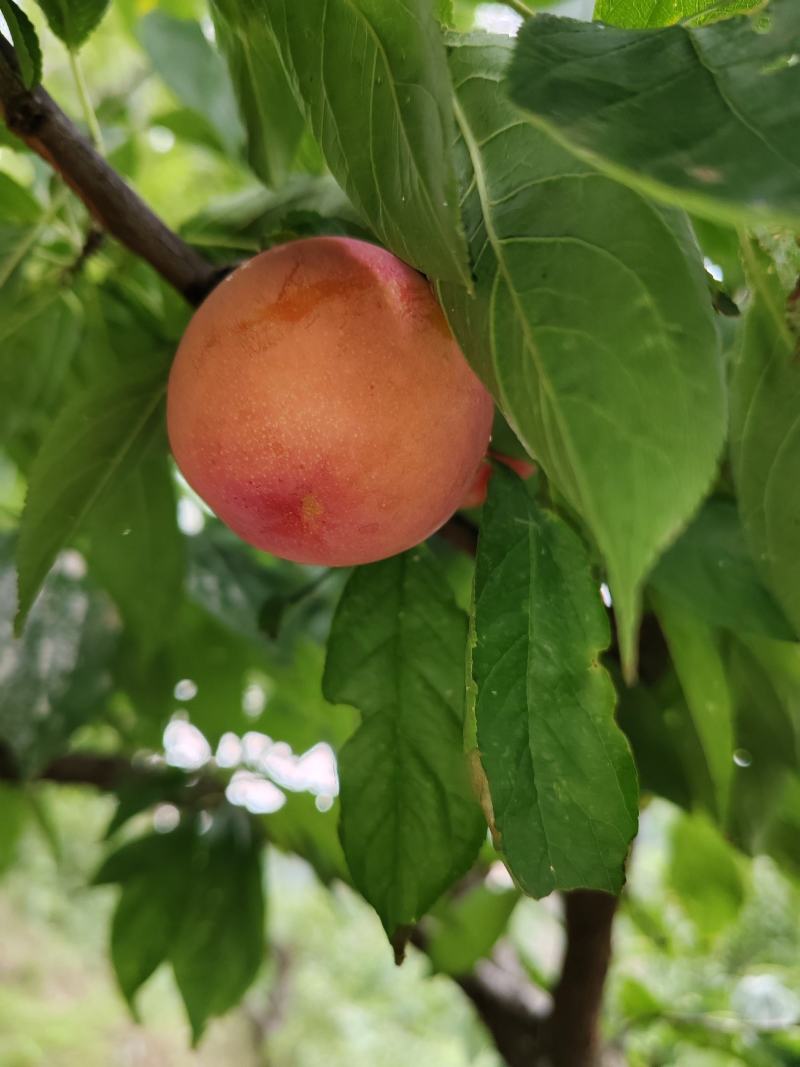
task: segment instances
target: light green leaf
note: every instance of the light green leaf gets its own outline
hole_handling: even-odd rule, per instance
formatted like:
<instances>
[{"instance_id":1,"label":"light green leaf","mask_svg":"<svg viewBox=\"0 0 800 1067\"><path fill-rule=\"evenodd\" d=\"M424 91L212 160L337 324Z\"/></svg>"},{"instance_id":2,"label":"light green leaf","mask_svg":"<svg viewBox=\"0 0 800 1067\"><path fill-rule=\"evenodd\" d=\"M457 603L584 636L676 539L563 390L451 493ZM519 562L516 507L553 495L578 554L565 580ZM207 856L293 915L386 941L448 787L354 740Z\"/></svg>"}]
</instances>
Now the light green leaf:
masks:
<instances>
[{"instance_id":1,"label":"light green leaf","mask_svg":"<svg viewBox=\"0 0 800 1067\"><path fill-rule=\"evenodd\" d=\"M698 28L686 25L653 30L627 30L543 15L523 27L509 78L512 99L530 111L536 122L580 156L652 196L680 204L700 214L731 221L800 220L800 141L795 134L800 120L800 67L794 60L800 35L800 8L795 0L773 0L764 17L741 17Z\"/></svg>"},{"instance_id":2,"label":"light green leaf","mask_svg":"<svg viewBox=\"0 0 800 1067\"><path fill-rule=\"evenodd\" d=\"M46 16L51 31L72 50L76 50L82 46L101 21L109 4L109 0L35 0Z\"/></svg>"},{"instance_id":3,"label":"light green leaf","mask_svg":"<svg viewBox=\"0 0 800 1067\"><path fill-rule=\"evenodd\" d=\"M450 84L441 33L431 0L410 0L392 5L390 18L383 0L309 0L301 5L294 0L276 0L262 9L274 33L281 56L329 167L380 241L397 255L431 277L470 284L452 160L453 125ZM248 11L255 0L247 0Z\"/></svg>"},{"instance_id":4,"label":"light green leaf","mask_svg":"<svg viewBox=\"0 0 800 1067\"><path fill-rule=\"evenodd\" d=\"M139 367L124 372L112 382L101 382L66 406L51 427L31 472L17 548L17 562L19 578L19 606L16 627L20 632L38 591L59 550L69 543L103 493L137 463L161 423L160 409L165 389L166 368L144 372Z\"/></svg>"},{"instance_id":5,"label":"light green leaf","mask_svg":"<svg viewBox=\"0 0 800 1067\"><path fill-rule=\"evenodd\" d=\"M0 782L0 877L13 863L16 857L17 845L25 825L29 809L29 804L25 792L20 788Z\"/></svg>"},{"instance_id":6,"label":"light green leaf","mask_svg":"<svg viewBox=\"0 0 800 1067\"><path fill-rule=\"evenodd\" d=\"M342 816L340 836L355 885L377 911L389 936L419 919L435 901L473 863L486 828L470 789L462 740L465 683L464 670L467 624L427 547L354 570L334 616L324 678L325 695L330 701L355 705L363 714L363 723L339 753Z\"/></svg>"},{"instance_id":7,"label":"light green leaf","mask_svg":"<svg viewBox=\"0 0 800 1067\"><path fill-rule=\"evenodd\" d=\"M285 181L296 156L306 125L284 71L278 50L262 13L249 5L227 0L215 0L211 5L218 45L225 57L238 101L239 111L247 133L247 155L252 169L268 185L277 187Z\"/></svg>"},{"instance_id":8,"label":"light green leaf","mask_svg":"<svg viewBox=\"0 0 800 1067\"><path fill-rule=\"evenodd\" d=\"M626 668L632 673L642 580L658 555L688 519L709 485L724 436L724 388L711 308L699 257L682 216L666 215L636 193L588 169L536 129L505 97L501 84L513 44L507 39L474 35L453 51L451 68L458 95L464 217L474 264L476 299L456 286L442 285L439 292L452 327L472 365L493 390L497 402L525 446L588 525L606 561Z\"/></svg>"},{"instance_id":9,"label":"light green leaf","mask_svg":"<svg viewBox=\"0 0 800 1067\"><path fill-rule=\"evenodd\" d=\"M184 539L177 526L177 501L167 458L164 434L157 431L140 461L123 476L115 479L97 501L87 522L90 545L88 556L90 568L114 599L130 632L134 636L145 659L170 631L181 595L185 564Z\"/></svg>"},{"instance_id":10,"label":"light green leaf","mask_svg":"<svg viewBox=\"0 0 800 1067\"><path fill-rule=\"evenodd\" d=\"M42 209L32 194L23 186L17 182L9 175L4 172L0 172L0 204L2 204L2 215L3 223L15 222L30 226L36 224L42 214Z\"/></svg>"},{"instance_id":11,"label":"light green leaf","mask_svg":"<svg viewBox=\"0 0 800 1067\"><path fill-rule=\"evenodd\" d=\"M42 55L36 31L27 15L13 0L0 0L0 14L4 18L10 32L22 81L26 88L32 88L41 81L42 71ZM2 202L2 190L0 190L0 202Z\"/></svg>"},{"instance_id":12,"label":"light green leaf","mask_svg":"<svg viewBox=\"0 0 800 1067\"><path fill-rule=\"evenodd\" d=\"M754 634L789 641L794 639L794 631L774 598L761 582L757 568L747 547L735 503L725 499L712 499L707 502L690 525L661 558L648 580L659 593L678 601L706 622L742 634Z\"/></svg>"},{"instance_id":13,"label":"light green leaf","mask_svg":"<svg viewBox=\"0 0 800 1067\"><path fill-rule=\"evenodd\" d=\"M288 793L285 805L279 811L264 817L264 823L270 844L289 853L302 857L312 868L322 883L327 885L336 880L349 883L349 875L337 828L339 821L339 805L336 801L330 809L323 812L317 809L315 797L308 793Z\"/></svg>"},{"instance_id":14,"label":"light green leaf","mask_svg":"<svg viewBox=\"0 0 800 1067\"><path fill-rule=\"evenodd\" d=\"M713 937L736 919L746 896L746 886L739 857L709 821L700 815L683 815L674 825L671 836L671 853L668 877L670 886L679 896L681 905L703 934Z\"/></svg>"},{"instance_id":15,"label":"light green leaf","mask_svg":"<svg viewBox=\"0 0 800 1067\"><path fill-rule=\"evenodd\" d=\"M790 326L786 306L786 294L771 262L754 242L745 242L743 249L752 300L747 316L731 390L731 453L742 523L758 569L796 630L800 632L800 440L800 339Z\"/></svg>"},{"instance_id":16,"label":"light green leaf","mask_svg":"<svg viewBox=\"0 0 800 1067\"><path fill-rule=\"evenodd\" d=\"M118 619L109 600L93 591L83 579L86 564L76 553L62 556L50 573L30 614L23 636L15 640L12 631L16 601L12 543L8 537L0 538L0 644L3 668L0 683L0 738L12 749L22 774L34 774L61 750L73 732L97 715L111 690L109 670L119 630Z\"/></svg>"},{"instance_id":17,"label":"light green leaf","mask_svg":"<svg viewBox=\"0 0 800 1067\"><path fill-rule=\"evenodd\" d=\"M674 24L689 19L694 25L748 12L763 5L764 0L596 0L594 18L607 24L625 28L655 28Z\"/></svg>"},{"instance_id":18,"label":"light green leaf","mask_svg":"<svg viewBox=\"0 0 800 1067\"><path fill-rule=\"evenodd\" d=\"M489 956L495 944L505 931L520 896L515 889L496 891L482 884L451 900L443 901L436 914L434 932L429 941L426 950L435 971L451 975L463 975L472 971L479 960Z\"/></svg>"},{"instance_id":19,"label":"light green leaf","mask_svg":"<svg viewBox=\"0 0 800 1067\"><path fill-rule=\"evenodd\" d=\"M733 725L733 705L726 669L714 631L707 623L667 595L653 594L654 605L703 750L711 779L714 784L717 816L724 825L727 817L733 769L734 732Z\"/></svg>"},{"instance_id":20,"label":"light green leaf","mask_svg":"<svg viewBox=\"0 0 800 1067\"><path fill-rule=\"evenodd\" d=\"M498 466L491 481L481 527L476 568L472 666L478 751L493 811L495 841L520 888L538 898L556 889L590 888L619 892L624 880L624 862L637 826L638 794L635 769L628 744L614 721L615 688L598 658L610 641L609 624L584 546L572 529L553 513L542 510L519 478Z\"/></svg>"},{"instance_id":21,"label":"light green leaf","mask_svg":"<svg viewBox=\"0 0 800 1067\"><path fill-rule=\"evenodd\" d=\"M220 145L232 155L237 155L241 148L244 134L239 119L236 101L228 72L222 59L205 38L199 24L192 19L179 19L158 11L153 11L139 22L138 35L142 45L158 74L181 102L207 120L215 132Z\"/></svg>"}]
</instances>

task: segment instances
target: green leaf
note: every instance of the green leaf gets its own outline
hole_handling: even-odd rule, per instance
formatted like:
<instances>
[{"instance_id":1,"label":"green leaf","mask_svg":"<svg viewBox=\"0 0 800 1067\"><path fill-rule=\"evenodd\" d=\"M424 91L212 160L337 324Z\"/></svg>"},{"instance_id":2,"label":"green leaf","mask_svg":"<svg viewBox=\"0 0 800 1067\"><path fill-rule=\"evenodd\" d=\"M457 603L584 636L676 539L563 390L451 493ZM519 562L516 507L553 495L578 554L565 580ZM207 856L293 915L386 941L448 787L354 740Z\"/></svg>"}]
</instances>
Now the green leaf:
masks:
<instances>
[{"instance_id":1,"label":"green leaf","mask_svg":"<svg viewBox=\"0 0 800 1067\"><path fill-rule=\"evenodd\" d=\"M94 507L87 524L90 540L89 567L114 599L129 629L136 639L145 659L170 631L181 595L184 572L184 539L177 526L177 504L162 433L158 432L137 465L113 482Z\"/></svg>"},{"instance_id":2,"label":"green leaf","mask_svg":"<svg viewBox=\"0 0 800 1067\"><path fill-rule=\"evenodd\" d=\"M32 23L25 13L13 0L0 0L0 13L4 18L10 32L22 81L26 88L31 89L42 80L42 55L37 35Z\"/></svg>"},{"instance_id":3,"label":"green leaf","mask_svg":"<svg viewBox=\"0 0 800 1067\"><path fill-rule=\"evenodd\" d=\"M194 882L184 901L178 933L171 945L170 958L177 984L186 1005L195 1044L199 1039L209 1018L223 1014L237 1004L254 979L264 958L264 904L261 869L261 852L248 824L243 818L234 821L224 834L211 836L201 861L200 851L196 846L191 870L187 872Z\"/></svg>"},{"instance_id":4,"label":"green leaf","mask_svg":"<svg viewBox=\"0 0 800 1067\"><path fill-rule=\"evenodd\" d=\"M742 17L699 28L687 25L651 30L625 30L544 15L528 22L521 32L509 79L512 98L535 116L534 120L580 156L650 195L680 204L700 214L731 221L800 221L800 150L796 130L800 115L800 67L792 61L800 34L800 8L794 0L773 0L764 18Z\"/></svg>"},{"instance_id":5,"label":"green leaf","mask_svg":"<svg viewBox=\"0 0 800 1067\"><path fill-rule=\"evenodd\" d=\"M723 825L727 818L733 769L734 732L733 727L733 704L726 669L716 636L708 624L665 594L653 596L655 608L703 750L715 791L716 812Z\"/></svg>"},{"instance_id":6,"label":"green leaf","mask_svg":"<svg viewBox=\"0 0 800 1067\"><path fill-rule=\"evenodd\" d=\"M638 795L635 768L626 740L614 721L615 688L598 659L611 640L608 621L583 543L563 520L539 507L521 479L498 466L491 481L481 527L476 568L472 664L478 753L486 778L493 816L495 842L520 888L538 898L556 889L589 888L618 892L623 884L625 857L637 826Z\"/></svg>"},{"instance_id":7,"label":"green leaf","mask_svg":"<svg viewBox=\"0 0 800 1067\"><path fill-rule=\"evenodd\" d=\"M291 177L276 191L254 187L210 203L196 216L186 222L181 228L181 235L191 243L213 249L218 247L225 262L229 262L232 250L253 253L284 239L286 231L297 217L313 217L342 222L348 229L339 231L369 239L370 235L358 223L357 214L345 195L330 175L318 176L300 174Z\"/></svg>"},{"instance_id":8,"label":"green leaf","mask_svg":"<svg viewBox=\"0 0 800 1067\"><path fill-rule=\"evenodd\" d=\"M180 865L190 858L175 850L174 834L151 840L160 846L161 863L152 873L143 867L142 875L125 884L112 919L110 938L110 957L121 992L136 1018L135 994L166 959L175 928L182 916L186 877Z\"/></svg>"},{"instance_id":9,"label":"green leaf","mask_svg":"<svg viewBox=\"0 0 800 1067\"><path fill-rule=\"evenodd\" d=\"M798 633L800 629L800 499L797 488L800 477L800 376L800 340L790 327L786 307L786 294L770 260L753 241L744 243L743 250L752 297L731 389L731 454L742 523L758 569Z\"/></svg>"},{"instance_id":10,"label":"green leaf","mask_svg":"<svg viewBox=\"0 0 800 1067\"><path fill-rule=\"evenodd\" d=\"M41 447L41 443L75 383L76 367L81 358L82 322L81 310L72 299L50 284L42 291L23 286L19 294L0 292L0 430L5 450L25 474Z\"/></svg>"},{"instance_id":11,"label":"green leaf","mask_svg":"<svg viewBox=\"0 0 800 1067\"><path fill-rule=\"evenodd\" d=\"M59 550L69 543L103 493L138 462L161 423L161 405L165 389L165 368L143 370L137 366L120 374L115 380L101 382L66 405L51 427L31 472L25 508L21 522L17 553L19 580L19 608L16 625L17 633L21 630L36 595Z\"/></svg>"},{"instance_id":12,"label":"green leaf","mask_svg":"<svg viewBox=\"0 0 800 1067\"><path fill-rule=\"evenodd\" d=\"M736 743L747 755L748 766L736 771L737 777L762 773L771 778L780 766L795 771L800 765L800 723L796 722L796 711L800 697L800 646L758 638L745 638L744 642L734 641L729 651L728 665L731 688L736 702Z\"/></svg>"},{"instance_id":13,"label":"green leaf","mask_svg":"<svg viewBox=\"0 0 800 1067\"><path fill-rule=\"evenodd\" d=\"M298 151L306 124L285 74L277 47L262 13L253 7L230 0L214 0L211 6L219 48L225 57L238 102L239 110L247 135L247 156L252 169L268 186L280 186L285 181Z\"/></svg>"},{"instance_id":14,"label":"green leaf","mask_svg":"<svg viewBox=\"0 0 800 1067\"><path fill-rule=\"evenodd\" d=\"M694 25L748 12L763 5L763 0L596 0L593 19L624 28L652 28L670 25L690 19Z\"/></svg>"},{"instance_id":15,"label":"green leaf","mask_svg":"<svg viewBox=\"0 0 800 1067\"><path fill-rule=\"evenodd\" d=\"M794 632L783 612L761 581L757 568L747 547L735 503L721 499L712 499L707 502L687 529L661 558L650 577L650 584L661 594L675 600L708 623L731 630L738 634L755 634L782 640L793 640Z\"/></svg>"},{"instance_id":16,"label":"green leaf","mask_svg":"<svg viewBox=\"0 0 800 1067\"><path fill-rule=\"evenodd\" d=\"M472 971L479 960L489 956L494 945L506 930L510 917L520 898L516 890L493 891L482 884L464 894L444 903L437 911L436 926L426 950L436 972L462 976Z\"/></svg>"},{"instance_id":17,"label":"green leaf","mask_svg":"<svg viewBox=\"0 0 800 1067\"><path fill-rule=\"evenodd\" d=\"M800 632L800 554L797 547L800 528L800 499L796 490L800 473L800 364L798 360L800 341L789 324L786 307L786 293L770 260L754 241L742 245L752 297L731 389L731 450L741 518L757 566L794 627Z\"/></svg>"},{"instance_id":18,"label":"green leaf","mask_svg":"<svg viewBox=\"0 0 800 1067\"><path fill-rule=\"evenodd\" d=\"M276 0L263 10L273 32L284 63L330 169L383 245L430 277L470 284L451 153L453 126L450 85L441 33L430 0L410 0L393 6L388 18L383 0L309 0L301 5L292 0Z\"/></svg>"},{"instance_id":19,"label":"green leaf","mask_svg":"<svg viewBox=\"0 0 800 1067\"><path fill-rule=\"evenodd\" d=\"M674 825L671 836L671 853L668 877L671 887L679 896L682 907L702 932L713 937L736 919L746 896L746 888L738 856L709 821L699 815L683 815Z\"/></svg>"},{"instance_id":20,"label":"green leaf","mask_svg":"<svg viewBox=\"0 0 800 1067\"><path fill-rule=\"evenodd\" d=\"M0 737L11 747L23 774L33 774L61 749L74 731L97 715L107 700L110 688L109 668L119 630L117 616L108 600L92 591L82 577L86 565L76 553L62 556L51 571L34 606L22 637L16 640L11 636L16 603L15 576L12 561L13 546L8 537L0 538L0 643L3 669L0 681Z\"/></svg>"},{"instance_id":21,"label":"green leaf","mask_svg":"<svg viewBox=\"0 0 800 1067\"><path fill-rule=\"evenodd\" d=\"M0 171L0 202L3 208L3 222L13 222L25 225L35 225L39 220L42 213L42 209L32 194L24 187L7 174Z\"/></svg>"},{"instance_id":22,"label":"green leaf","mask_svg":"<svg viewBox=\"0 0 800 1067\"><path fill-rule=\"evenodd\" d=\"M79 49L100 23L109 5L109 0L36 0L45 15L50 28L55 35L72 50Z\"/></svg>"},{"instance_id":23,"label":"green leaf","mask_svg":"<svg viewBox=\"0 0 800 1067\"><path fill-rule=\"evenodd\" d=\"M157 73L182 103L208 120L223 148L232 155L238 155L242 146L243 132L239 119L236 100L225 63L205 38L198 22L190 19L179 19L160 11L152 11L139 22L138 35L142 45Z\"/></svg>"},{"instance_id":24,"label":"green leaf","mask_svg":"<svg viewBox=\"0 0 800 1067\"><path fill-rule=\"evenodd\" d=\"M363 713L363 722L338 756L342 811L341 834L344 850L355 885L377 911L390 938L402 927L416 921L473 862L486 830L470 788L462 742L465 681L466 618L458 608L428 549L424 547L353 571L332 623L324 680L325 695L331 701L353 705Z\"/></svg>"},{"instance_id":25,"label":"green leaf","mask_svg":"<svg viewBox=\"0 0 800 1067\"><path fill-rule=\"evenodd\" d=\"M12 865L15 860L18 842L24 828L29 810L29 803L24 791L18 787L10 786L0 781L0 877Z\"/></svg>"},{"instance_id":26,"label":"green leaf","mask_svg":"<svg viewBox=\"0 0 800 1067\"><path fill-rule=\"evenodd\" d=\"M464 217L475 267L476 299L454 285L439 287L445 310L465 353L486 383L524 445L588 525L607 563L625 668L632 673L642 580L658 555L688 519L709 486L724 436L724 394L719 354L705 278L686 221L680 215L666 215L636 193L588 169L542 134L506 98L501 83L513 44L507 39L474 35L453 51L451 68L458 95Z\"/></svg>"},{"instance_id":27,"label":"green leaf","mask_svg":"<svg viewBox=\"0 0 800 1067\"><path fill-rule=\"evenodd\" d=\"M127 843L106 859L93 881L97 885L118 882L124 887L112 922L111 955L121 990L131 1006L136 992L162 962L170 961L188 1013L195 1042L200 1038L207 1020L234 1007L252 982L263 958L264 918L260 842L244 813L224 806L215 816L210 828L201 835L195 824L186 821L170 834L155 834Z\"/></svg>"}]
</instances>

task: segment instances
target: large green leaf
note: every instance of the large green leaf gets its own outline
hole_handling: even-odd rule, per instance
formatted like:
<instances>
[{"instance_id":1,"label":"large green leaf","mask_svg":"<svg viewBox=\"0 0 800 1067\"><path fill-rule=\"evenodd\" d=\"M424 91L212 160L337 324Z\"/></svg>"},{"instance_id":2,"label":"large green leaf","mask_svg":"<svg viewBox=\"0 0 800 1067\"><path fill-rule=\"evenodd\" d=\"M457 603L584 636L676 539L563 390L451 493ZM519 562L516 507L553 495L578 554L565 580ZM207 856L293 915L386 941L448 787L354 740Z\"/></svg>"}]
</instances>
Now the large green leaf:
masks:
<instances>
[{"instance_id":1,"label":"large green leaf","mask_svg":"<svg viewBox=\"0 0 800 1067\"><path fill-rule=\"evenodd\" d=\"M686 25L652 30L625 30L545 15L530 21L522 30L509 78L513 99L532 113L536 121L582 157L652 195L685 205L700 214L732 220L800 220L800 140L796 136L800 115L800 67L793 60L800 35L800 9L795 0L773 0L764 18L741 17L698 28Z\"/></svg>"},{"instance_id":2,"label":"large green leaf","mask_svg":"<svg viewBox=\"0 0 800 1067\"><path fill-rule=\"evenodd\" d=\"M747 12L763 4L763 0L596 0L594 18L607 24L625 28L652 28L670 25L690 19L693 25Z\"/></svg>"},{"instance_id":3,"label":"large green leaf","mask_svg":"<svg viewBox=\"0 0 800 1067\"><path fill-rule=\"evenodd\" d=\"M625 857L637 826L638 796L635 767L626 740L614 721L615 688L598 658L610 641L609 624L583 543L563 520L539 507L523 481L499 467L492 478L483 516L476 568L472 667L477 750L486 780L496 843L520 887L538 898L556 889L593 888L618 893L623 883Z\"/></svg>"},{"instance_id":4,"label":"large green leaf","mask_svg":"<svg viewBox=\"0 0 800 1067\"><path fill-rule=\"evenodd\" d=\"M152 11L139 23L138 36L156 71L182 103L206 119L214 130L221 146L232 154L238 154L242 144L243 135L232 85L224 63L205 38L198 22L190 19L178 19L160 11Z\"/></svg>"},{"instance_id":5,"label":"large green leaf","mask_svg":"<svg viewBox=\"0 0 800 1067\"><path fill-rule=\"evenodd\" d=\"M52 32L71 49L77 49L83 44L99 24L109 4L109 0L37 0L38 5L44 12Z\"/></svg>"},{"instance_id":6,"label":"large green leaf","mask_svg":"<svg viewBox=\"0 0 800 1067\"><path fill-rule=\"evenodd\" d=\"M31 472L17 549L17 562L19 577L19 607L17 629L21 629L35 597L59 550L68 544L105 491L136 465L161 423L161 405L165 390L166 368L143 370L135 367L122 372L111 382L103 381L76 398L64 408L50 429Z\"/></svg>"},{"instance_id":7,"label":"large green leaf","mask_svg":"<svg viewBox=\"0 0 800 1067\"><path fill-rule=\"evenodd\" d=\"M391 938L401 928L418 920L448 886L464 873L477 854L486 827L470 790L462 740L465 686L464 667L467 625L428 549L423 546L402 555L355 570L348 583L336 613L328 646L324 685L327 699L356 706L363 714L362 724L341 751L339 761L342 812L341 831L343 847L355 885L376 910Z\"/></svg>"},{"instance_id":8,"label":"large green leaf","mask_svg":"<svg viewBox=\"0 0 800 1067\"><path fill-rule=\"evenodd\" d=\"M800 341L791 328L786 310L786 294L772 265L754 241L743 245L752 298L731 390L731 450L740 514L755 562L796 631L800 633L800 470Z\"/></svg>"},{"instance_id":9,"label":"large green leaf","mask_svg":"<svg viewBox=\"0 0 800 1067\"><path fill-rule=\"evenodd\" d=\"M297 153L306 125L285 74L275 42L261 13L252 6L226 0L214 0L212 7L218 45L225 57L238 101L240 114L247 133L247 155L253 170L267 185L278 186L284 182Z\"/></svg>"},{"instance_id":10,"label":"large green leaf","mask_svg":"<svg viewBox=\"0 0 800 1067\"><path fill-rule=\"evenodd\" d=\"M121 883L122 891L112 924L111 955L121 990L131 1005L136 992L162 962L170 961L189 1016L195 1042L200 1038L208 1018L222 1014L239 1002L264 958L264 903L261 876L261 847L253 826L243 813L222 806L206 833L199 833L196 824L188 819L170 834L156 834L129 842L108 857L95 877L95 884Z\"/></svg>"},{"instance_id":11,"label":"large green leaf","mask_svg":"<svg viewBox=\"0 0 800 1067\"><path fill-rule=\"evenodd\" d=\"M649 579L651 585L660 593L680 602L708 623L731 630L738 634L754 634L788 641L794 638L794 631L774 598L762 583L753 558L747 547L735 503L725 499L712 499L707 502L687 529L660 559Z\"/></svg>"},{"instance_id":12,"label":"large green leaf","mask_svg":"<svg viewBox=\"0 0 800 1067\"><path fill-rule=\"evenodd\" d=\"M90 540L89 567L114 599L145 658L168 635L179 604L184 574L184 539L177 526L177 504L162 433L156 433L140 462L110 485L97 501L87 524Z\"/></svg>"},{"instance_id":13,"label":"large green leaf","mask_svg":"<svg viewBox=\"0 0 800 1067\"><path fill-rule=\"evenodd\" d=\"M271 26L285 65L330 168L372 230L393 252L431 277L470 283L452 159L453 124L450 85L441 33L430 0L410 0L392 5L390 17L383 0L276 0L267 6L248 0L242 7L261 10Z\"/></svg>"},{"instance_id":14,"label":"large green leaf","mask_svg":"<svg viewBox=\"0 0 800 1067\"><path fill-rule=\"evenodd\" d=\"M119 629L118 619L108 599L95 593L82 578L86 566L77 554L64 555L51 571L30 615L22 637L13 640L12 631L16 600L11 540L7 536L0 540L0 641L2 669L0 673L0 738L10 746L23 773L35 773L57 754L75 730L91 720L99 711L110 692L110 663Z\"/></svg>"},{"instance_id":15,"label":"large green leaf","mask_svg":"<svg viewBox=\"0 0 800 1067\"><path fill-rule=\"evenodd\" d=\"M724 392L707 285L684 218L663 213L634 192L588 169L540 132L506 98L501 83L513 44L509 40L475 35L453 51L451 68L458 95L464 216L474 263L477 298L456 286L440 286L446 312L468 358L487 383L523 443L589 525L607 564L626 667L633 662L641 582L658 554L686 522L710 482L724 435Z\"/></svg>"},{"instance_id":16,"label":"large green leaf","mask_svg":"<svg viewBox=\"0 0 800 1067\"><path fill-rule=\"evenodd\" d=\"M8 27L15 50L19 71L24 85L30 89L41 80L42 70L42 61L41 50L35 29L24 11L12 0L0 0L0 12Z\"/></svg>"},{"instance_id":17,"label":"large green leaf","mask_svg":"<svg viewBox=\"0 0 800 1067\"><path fill-rule=\"evenodd\" d=\"M701 744L715 792L716 812L721 822L725 822L728 811L731 781L734 768L733 757L734 744L733 705L728 679L717 636L708 624L667 595L659 594L654 599L657 614Z\"/></svg>"}]
</instances>

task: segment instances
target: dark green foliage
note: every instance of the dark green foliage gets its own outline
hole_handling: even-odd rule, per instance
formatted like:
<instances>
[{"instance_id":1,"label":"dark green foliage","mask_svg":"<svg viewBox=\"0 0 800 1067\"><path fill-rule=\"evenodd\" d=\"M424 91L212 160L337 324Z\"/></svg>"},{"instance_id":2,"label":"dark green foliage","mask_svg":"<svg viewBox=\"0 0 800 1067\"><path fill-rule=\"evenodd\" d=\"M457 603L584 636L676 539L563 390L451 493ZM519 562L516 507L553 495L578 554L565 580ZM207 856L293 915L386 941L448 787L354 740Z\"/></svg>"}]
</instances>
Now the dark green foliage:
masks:
<instances>
[{"instance_id":1,"label":"dark green foliage","mask_svg":"<svg viewBox=\"0 0 800 1067\"><path fill-rule=\"evenodd\" d=\"M598 657L610 640L608 621L580 539L562 519L540 508L521 479L499 467L495 472L484 511L476 569L471 665L474 684L475 752L486 778L486 804L491 810L493 836L519 886L536 897L579 886L618 892L623 882L623 864L636 827L637 781L630 750L614 722L614 687Z\"/></svg>"},{"instance_id":2,"label":"dark green foliage","mask_svg":"<svg viewBox=\"0 0 800 1067\"><path fill-rule=\"evenodd\" d=\"M576 153L649 193L714 217L735 222L777 220L795 226L800 218L800 149L794 133L800 116L800 70L793 58L800 33L800 10L794 0L772 0L767 16L742 17L697 28L690 24L648 31L615 29L547 16L532 21L523 31L509 78L514 99L534 115L535 120Z\"/></svg>"},{"instance_id":3,"label":"dark green foliage","mask_svg":"<svg viewBox=\"0 0 800 1067\"><path fill-rule=\"evenodd\" d=\"M261 965L264 951L264 907L259 839L252 824L235 809L219 808L202 834L196 821L188 819L172 832L136 839L112 853L95 876L95 884L119 883L122 889L111 927L111 954L121 991L131 1004L139 988L164 961L170 963L187 1010L195 1042L199 1040L208 1019L223 1013L239 1001Z\"/></svg>"},{"instance_id":4,"label":"dark green foliage","mask_svg":"<svg viewBox=\"0 0 800 1067\"><path fill-rule=\"evenodd\" d=\"M389 560L357 569L347 584L335 617L329 641L324 683L327 698L359 708L364 720L339 754L342 801L342 842L353 882L378 912L389 936L420 918L431 905L473 863L484 834L483 821L470 789L462 742L464 707L464 664L468 623L428 551L422 547Z\"/></svg>"}]
</instances>

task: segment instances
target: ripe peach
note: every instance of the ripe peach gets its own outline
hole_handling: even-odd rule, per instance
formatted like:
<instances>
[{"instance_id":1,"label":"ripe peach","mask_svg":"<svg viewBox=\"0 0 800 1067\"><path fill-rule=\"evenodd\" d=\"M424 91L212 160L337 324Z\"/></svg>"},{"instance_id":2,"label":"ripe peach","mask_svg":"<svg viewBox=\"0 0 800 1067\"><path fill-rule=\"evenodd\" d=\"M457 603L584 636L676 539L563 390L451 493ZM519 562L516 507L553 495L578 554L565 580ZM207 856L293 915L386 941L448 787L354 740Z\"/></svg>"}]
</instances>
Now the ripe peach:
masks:
<instances>
[{"instance_id":1,"label":"ripe peach","mask_svg":"<svg viewBox=\"0 0 800 1067\"><path fill-rule=\"evenodd\" d=\"M476 508L482 506L486 499L489 484L493 471L489 457L503 463L525 480L531 477L536 471L535 465L525 460L490 451L487 458L483 459L474 473L472 481L460 504L460 508Z\"/></svg>"},{"instance_id":2,"label":"ripe peach","mask_svg":"<svg viewBox=\"0 0 800 1067\"><path fill-rule=\"evenodd\" d=\"M465 360L425 279L390 253L374 245L349 238L315 237L284 244L256 256L220 283L194 315L181 342L169 378L167 418L172 453L188 482L227 525L254 546L294 561L326 565L350 565L385 558L413 546L434 532L457 509L488 443L493 409L491 398Z\"/></svg>"}]
</instances>

